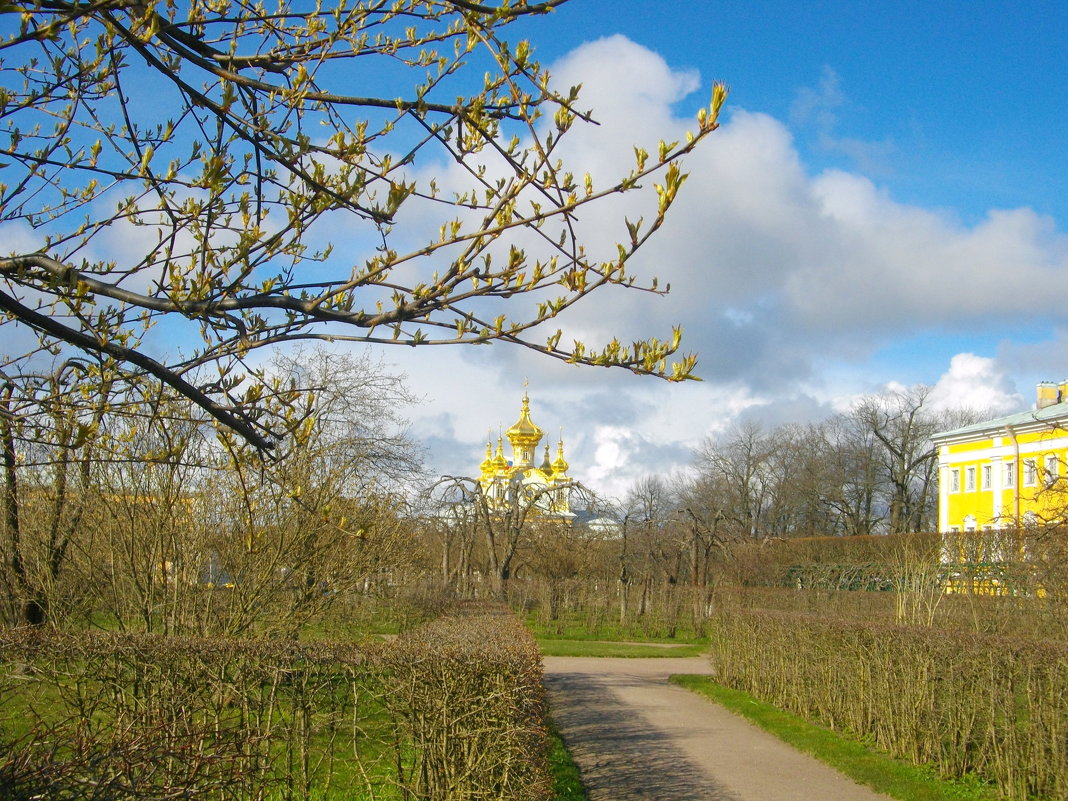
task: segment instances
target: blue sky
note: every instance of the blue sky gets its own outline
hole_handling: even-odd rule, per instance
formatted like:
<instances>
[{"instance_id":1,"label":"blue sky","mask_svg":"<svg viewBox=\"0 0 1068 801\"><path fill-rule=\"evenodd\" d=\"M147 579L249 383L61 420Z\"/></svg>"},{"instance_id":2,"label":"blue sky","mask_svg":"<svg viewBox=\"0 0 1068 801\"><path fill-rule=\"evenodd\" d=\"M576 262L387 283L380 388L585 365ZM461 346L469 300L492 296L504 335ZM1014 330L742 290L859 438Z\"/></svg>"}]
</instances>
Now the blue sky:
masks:
<instances>
[{"instance_id":1,"label":"blue sky","mask_svg":"<svg viewBox=\"0 0 1068 801\"><path fill-rule=\"evenodd\" d=\"M901 201L949 209L972 221L992 207L1027 205L1063 219L1068 208L1063 178L1068 159L1063 133L1068 127L1068 46L1068 5L1055 2L992 3L988 2L818 2L688 3L685 7L645 0L579 0L541 23L547 33L537 52L554 59L593 37L617 32L663 55L674 67L699 69L703 82L722 80L732 88L731 104L788 122L810 169L863 167ZM827 138L866 145L866 157L852 158L848 149L828 147Z\"/></svg>"},{"instance_id":2,"label":"blue sky","mask_svg":"<svg viewBox=\"0 0 1068 801\"><path fill-rule=\"evenodd\" d=\"M677 136L719 79L732 88L722 127L690 162L682 208L647 255L650 270L675 287L671 297L609 301L577 322L583 334L623 329L655 334L674 321L685 325L685 346L700 353L701 383L681 387L604 371L573 370L501 348L394 360L428 401L415 415L414 432L430 443L432 464L442 472L459 472L480 460L487 431L514 422L525 377L529 379L534 420L551 432L562 425L574 474L597 487L617 493L641 475L675 471L686 464L690 447L745 417L770 425L821 418L886 387L923 383L936 387L935 402L1004 412L1028 406L1037 380L1068 377L1065 279L1068 268L1068 47L1068 5L1057 3L866 3L844 2L662 3L637 0L577 0L522 29L538 55L565 83L583 81L585 98L602 121L586 152L632 144L659 126L664 137Z\"/></svg>"}]
</instances>

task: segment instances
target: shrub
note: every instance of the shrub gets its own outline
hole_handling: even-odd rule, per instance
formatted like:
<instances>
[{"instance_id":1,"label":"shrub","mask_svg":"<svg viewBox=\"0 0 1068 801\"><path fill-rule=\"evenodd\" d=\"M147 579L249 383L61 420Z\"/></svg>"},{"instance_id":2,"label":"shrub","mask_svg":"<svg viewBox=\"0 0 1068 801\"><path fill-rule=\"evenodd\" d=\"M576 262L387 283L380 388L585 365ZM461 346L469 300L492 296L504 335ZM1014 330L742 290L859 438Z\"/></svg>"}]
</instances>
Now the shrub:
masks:
<instances>
[{"instance_id":1,"label":"shrub","mask_svg":"<svg viewBox=\"0 0 1068 801\"><path fill-rule=\"evenodd\" d=\"M345 736L352 742L362 709L356 699L367 697L370 689L363 648L317 644L313 650L298 643L157 637L152 635L56 634L0 630L0 737L9 757L0 761L0 796L32 798L45 787L50 798L143 799L173 797L224 798L261 798L275 793L298 799L329 786L332 750L321 751L321 744Z\"/></svg>"},{"instance_id":2,"label":"shrub","mask_svg":"<svg viewBox=\"0 0 1068 801\"><path fill-rule=\"evenodd\" d=\"M402 784L408 797L430 801L453 799L499 799L540 801L552 795L547 756L546 712L540 655L533 638L517 618L501 605L466 604L445 616L400 636L385 655L387 699L403 740L410 744L410 756L398 751Z\"/></svg>"},{"instance_id":3,"label":"shrub","mask_svg":"<svg viewBox=\"0 0 1068 801\"><path fill-rule=\"evenodd\" d=\"M1030 797L1068 798L1068 647L1060 643L1039 643L925 629L820 619L808 615L740 610L718 616L710 645L718 681L803 716L868 739L895 756L935 765L943 776L975 774L994 782L1005 797L1022 800Z\"/></svg>"},{"instance_id":4,"label":"shrub","mask_svg":"<svg viewBox=\"0 0 1068 801\"><path fill-rule=\"evenodd\" d=\"M548 797L547 746L540 657L532 637L514 616L497 607L463 607L388 644L358 646L333 642L261 641L89 633L61 634L24 630L0 630L0 798L157 799L184 797L228 799L367 797L447 801L452 798L540 800Z\"/></svg>"}]
</instances>

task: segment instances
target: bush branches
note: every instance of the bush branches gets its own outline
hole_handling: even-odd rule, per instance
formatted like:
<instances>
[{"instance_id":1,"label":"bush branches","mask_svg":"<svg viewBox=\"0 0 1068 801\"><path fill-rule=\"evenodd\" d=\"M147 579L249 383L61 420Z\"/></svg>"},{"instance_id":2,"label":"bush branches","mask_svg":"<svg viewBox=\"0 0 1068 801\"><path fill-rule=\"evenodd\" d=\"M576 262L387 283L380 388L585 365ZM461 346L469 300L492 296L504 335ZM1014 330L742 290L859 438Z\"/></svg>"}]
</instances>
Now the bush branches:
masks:
<instances>
[{"instance_id":1,"label":"bush branches","mask_svg":"<svg viewBox=\"0 0 1068 801\"><path fill-rule=\"evenodd\" d=\"M870 740L893 755L919 763L932 763L944 777L976 774L996 783L1004 797L1024 800L1033 795L1059 799L1068 793L1068 653L1064 644L1030 643L942 631L819 619L810 615L738 611L719 614L710 643L719 681L802 716Z\"/></svg>"},{"instance_id":2,"label":"bush branches","mask_svg":"<svg viewBox=\"0 0 1068 801\"><path fill-rule=\"evenodd\" d=\"M194 638L91 633L55 634L30 629L0 630L0 795L11 798L112 799L224 798L229 799L365 797L443 801L453 798L539 800L550 797L540 656L531 637L515 617L497 607L468 607L415 630L390 645Z\"/></svg>"}]
</instances>

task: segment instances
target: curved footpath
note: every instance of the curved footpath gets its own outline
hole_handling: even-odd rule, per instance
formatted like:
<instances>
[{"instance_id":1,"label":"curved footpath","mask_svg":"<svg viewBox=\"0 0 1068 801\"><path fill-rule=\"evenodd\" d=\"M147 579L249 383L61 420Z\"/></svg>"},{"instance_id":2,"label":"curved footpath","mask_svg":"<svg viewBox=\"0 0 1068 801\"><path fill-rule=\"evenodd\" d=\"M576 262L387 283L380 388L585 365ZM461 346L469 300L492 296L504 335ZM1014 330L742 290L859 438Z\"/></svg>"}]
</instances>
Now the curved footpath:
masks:
<instances>
[{"instance_id":1,"label":"curved footpath","mask_svg":"<svg viewBox=\"0 0 1068 801\"><path fill-rule=\"evenodd\" d=\"M852 801L888 801L888 797L860 785L813 758L798 751L709 700L668 682L670 674L711 674L707 658L628 658L544 657L545 680L555 722L579 767L591 801Z\"/></svg>"}]
</instances>

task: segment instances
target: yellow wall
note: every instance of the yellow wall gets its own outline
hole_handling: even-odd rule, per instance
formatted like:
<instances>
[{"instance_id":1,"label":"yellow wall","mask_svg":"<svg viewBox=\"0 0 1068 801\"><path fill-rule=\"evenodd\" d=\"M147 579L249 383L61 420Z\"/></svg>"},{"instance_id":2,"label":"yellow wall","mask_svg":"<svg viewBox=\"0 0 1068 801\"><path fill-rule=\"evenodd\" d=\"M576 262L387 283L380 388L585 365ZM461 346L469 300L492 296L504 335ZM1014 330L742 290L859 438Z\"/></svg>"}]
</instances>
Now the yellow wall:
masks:
<instances>
[{"instance_id":1,"label":"yellow wall","mask_svg":"<svg viewBox=\"0 0 1068 801\"><path fill-rule=\"evenodd\" d=\"M939 526L942 531L977 529L988 527L1011 527L1027 523L1032 517L1037 523L1063 519L1068 508L1068 429L1055 427L1035 431L1012 433L941 446L939 454L940 469ZM1035 468L1032 481L1025 464L1033 461ZM1012 470L1011 486L1006 472ZM1047 464L1054 470L1047 474Z\"/></svg>"}]
</instances>

